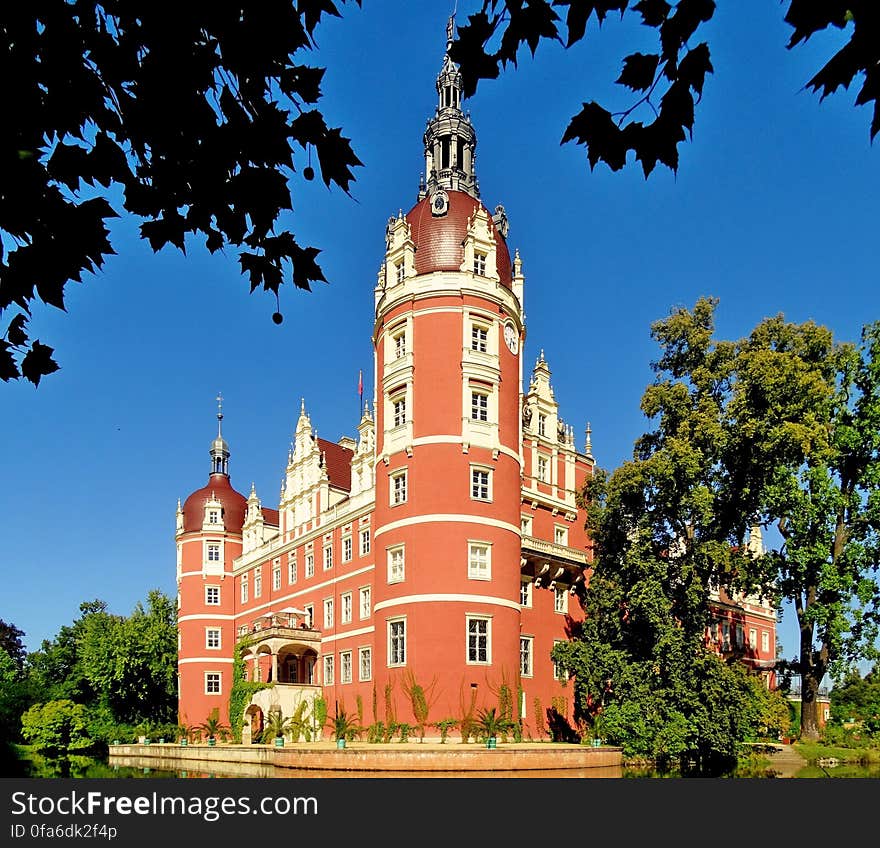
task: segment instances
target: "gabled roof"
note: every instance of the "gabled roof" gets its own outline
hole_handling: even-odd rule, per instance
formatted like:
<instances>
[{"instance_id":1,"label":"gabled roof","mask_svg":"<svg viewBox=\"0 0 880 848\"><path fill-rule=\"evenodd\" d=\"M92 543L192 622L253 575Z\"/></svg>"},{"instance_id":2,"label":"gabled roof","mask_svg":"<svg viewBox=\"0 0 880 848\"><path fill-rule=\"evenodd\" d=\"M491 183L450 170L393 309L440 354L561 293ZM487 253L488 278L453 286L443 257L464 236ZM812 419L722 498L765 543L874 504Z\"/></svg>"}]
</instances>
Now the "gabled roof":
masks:
<instances>
[{"instance_id":1,"label":"gabled roof","mask_svg":"<svg viewBox=\"0 0 880 848\"><path fill-rule=\"evenodd\" d=\"M351 462L354 452L350 449L319 437L317 441L319 449L325 457L327 471L330 485L335 488L350 492L351 488Z\"/></svg>"}]
</instances>

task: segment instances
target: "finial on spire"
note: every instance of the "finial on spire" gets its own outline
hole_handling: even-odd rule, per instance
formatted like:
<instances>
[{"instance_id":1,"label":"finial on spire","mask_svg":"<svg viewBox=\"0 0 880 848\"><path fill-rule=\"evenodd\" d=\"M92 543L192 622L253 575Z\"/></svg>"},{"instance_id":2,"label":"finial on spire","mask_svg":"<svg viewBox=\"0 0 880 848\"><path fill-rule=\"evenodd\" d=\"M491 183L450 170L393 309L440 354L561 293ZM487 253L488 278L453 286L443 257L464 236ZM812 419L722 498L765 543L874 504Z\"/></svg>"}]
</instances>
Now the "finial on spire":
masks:
<instances>
[{"instance_id":1,"label":"finial on spire","mask_svg":"<svg viewBox=\"0 0 880 848\"><path fill-rule=\"evenodd\" d=\"M592 431L590 422L587 422L586 426L585 435L585 454L588 456L592 456L592 448L591 435Z\"/></svg>"},{"instance_id":2,"label":"finial on spire","mask_svg":"<svg viewBox=\"0 0 880 848\"><path fill-rule=\"evenodd\" d=\"M222 421L223 417L222 408L222 393L218 392L216 399L218 406L217 418L218 420L218 438L222 438Z\"/></svg>"},{"instance_id":3,"label":"finial on spire","mask_svg":"<svg viewBox=\"0 0 880 848\"><path fill-rule=\"evenodd\" d=\"M448 54L454 39L454 32L455 10L454 8L452 15L448 19L446 32L447 36L447 42L446 51Z\"/></svg>"}]
</instances>

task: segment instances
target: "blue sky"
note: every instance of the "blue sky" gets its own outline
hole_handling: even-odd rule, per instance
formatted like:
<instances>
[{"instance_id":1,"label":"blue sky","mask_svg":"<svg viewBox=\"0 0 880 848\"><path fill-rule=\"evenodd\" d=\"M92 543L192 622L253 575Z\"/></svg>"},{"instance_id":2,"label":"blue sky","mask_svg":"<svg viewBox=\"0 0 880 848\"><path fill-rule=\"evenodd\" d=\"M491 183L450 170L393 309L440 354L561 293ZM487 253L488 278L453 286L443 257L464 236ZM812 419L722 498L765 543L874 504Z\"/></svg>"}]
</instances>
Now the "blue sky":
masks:
<instances>
[{"instance_id":1,"label":"blue sky","mask_svg":"<svg viewBox=\"0 0 880 848\"><path fill-rule=\"evenodd\" d=\"M318 28L319 51L301 60L328 66L321 105L330 126L341 126L363 162L349 197L316 181L294 184L294 211L284 221L303 243L316 245L329 285L281 292L282 326L273 325L274 296L249 293L233 252L211 256L195 241L185 257L171 247L156 255L137 238L137 221L125 217L114 224L115 255L97 275L68 287L68 312L37 306L31 333L54 348L62 369L36 389L27 383L0 385L0 569L5 581L0 617L22 628L30 651L76 617L81 601L103 598L114 612L126 614L155 587L173 595L175 504L207 481L217 393L222 391L232 484L246 495L253 481L265 505L276 508L284 464L302 396L320 435L331 440L356 431L358 370L363 369L370 396L373 291L388 217L413 205L423 164L422 133L435 105L434 81L443 56L445 24L452 2L366 1ZM612 469L631 455L633 440L647 428L638 406L656 353L648 326L677 305L691 306L700 295L719 296L718 334L738 338L769 314L827 324L840 340L856 340L862 324L880 317L875 200L880 194L880 152L869 141L870 111L853 106L854 90L822 101L801 87L832 53L834 35L788 52L784 5L746 0L720 5L707 32L715 73L708 76L691 143L681 145L678 175L659 167L646 182L638 164L614 174L601 164L591 173L582 147L558 144L569 118L591 99L629 106L625 91L614 84L624 54L651 48L646 29L609 20L572 51L548 44L495 81L485 81L467 105L478 134L476 167L485 205L504 204L510 219L510 248L519 248L526 277L526 374L543 348L563 418L574 426L579 444L589 420L598 464ZM787 656L796 650L791 616L787 611L780 632ZM479 4L460 2L458 22Z\"/></svg>"}]
</instances>

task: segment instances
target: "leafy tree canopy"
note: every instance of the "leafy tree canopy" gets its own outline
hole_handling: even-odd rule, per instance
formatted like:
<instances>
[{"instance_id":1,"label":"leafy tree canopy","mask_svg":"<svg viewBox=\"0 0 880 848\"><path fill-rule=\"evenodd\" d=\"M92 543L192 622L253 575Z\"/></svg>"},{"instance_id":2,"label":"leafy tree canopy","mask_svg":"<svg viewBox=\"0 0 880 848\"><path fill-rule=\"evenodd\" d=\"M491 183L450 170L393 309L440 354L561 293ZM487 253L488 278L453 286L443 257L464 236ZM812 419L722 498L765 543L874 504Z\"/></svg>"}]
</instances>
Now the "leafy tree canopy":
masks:
<instances>
[{"instance_id":1,"label":"leafy tree canopy","mask_svg":"<svg viewBox=\"0 0 880 848\"><path fill-rule=\"evenodd\" d=\"M325 278L316 260L319 249L300 244L292 232L278 227L281 216L293 207L289 180L296 171L306 180L314 179L312 151L323 182L348 191L358 159L341 129L328 126L319 108L324 69L301 63L297 57L315 46L314 31L324 15L341 15L334 0L263 0L230 4L192 1L176 5L172 20L166 5L134 0L50 0L43 2L3 4L0 13L0 74L14 83L7 87L4 127L0 134L0 380L26 378L35 384L58 368L50 346L28 336L27 327L34 299L64 310L65 286L100 268L113 251L106 222L124 210L143 219L141 234L156 251L169 244L185 252L187 236L200 236L211 253L230 245L240 249L239 262L252 291L260 286L277 294L286 277L302 290Z\"/></svg>"},{"instance_id":2,"label":"leafy tree canopy","mask_svg":"<svg viewBox=\"0 0 880 848\"><path fill-rule=\"evenodd\" d=\"M26 633L13 624L0 620L0 649L6 652L13 660L20 672L23 666L26 653L22 640L22 638Z\"/></svg>"},{"instance_id":3,"label":"leafy tree canopy","mask_svg":"<svg viewBox=\"0 0 880 848\"><path fill-rule=\"evenodd\" d=\"M715 11L715 0L483 0L482 9L468 18L468 24L460 27L450 55L461 67L465 97L473 94L480 80L496 78L508 65L516 66L523 45L534 56L542 42L553 41L569 47L587 37L592 21L600 28L608 16L635 17L639 23L656 33L656 50L648 53L635 52L623 57L617 84L627 91L624 105L608 108L593 100L585 103L566 128L561 141L584 145L591 169L600 161L616 172L625 166L631 150L647 177L659 163L675 171L679 160L678 145L691 136L707 74L712 73L710 46L701 36ZM785 21L794 29L787 47L792 48L831 26L848 31L850 40L805 84L823 98L862 77L855 105L875 103L869 136L873 139L880 127L880 15L875 0L789 0Z\"/></svg>"}]
</instances>

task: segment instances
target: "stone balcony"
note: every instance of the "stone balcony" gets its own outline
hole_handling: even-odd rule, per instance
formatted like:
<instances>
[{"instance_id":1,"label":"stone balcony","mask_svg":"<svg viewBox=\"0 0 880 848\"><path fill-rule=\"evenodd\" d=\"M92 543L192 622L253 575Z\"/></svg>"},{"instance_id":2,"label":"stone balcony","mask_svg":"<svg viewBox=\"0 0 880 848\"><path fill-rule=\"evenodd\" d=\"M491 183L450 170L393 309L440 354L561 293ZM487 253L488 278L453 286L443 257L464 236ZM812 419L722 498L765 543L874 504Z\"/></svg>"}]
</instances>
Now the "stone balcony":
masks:
<instances>
[{"instance_id":1,"label":"stone balcony","mask_svg":"<svg viewBox=\"0 0 880 848\"><path fill-rule=\"evenodd\" d=\"M255 618L250 622L238 626L237 635L246 649L265 644L276 650L282 644L297 644L318 649L321 642L321 631L307 623L303 616L292 613L269 613Z\"/></svg>"}]
</instances>

